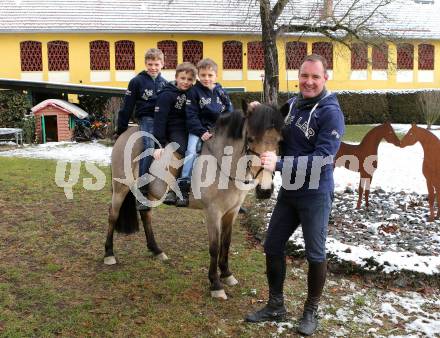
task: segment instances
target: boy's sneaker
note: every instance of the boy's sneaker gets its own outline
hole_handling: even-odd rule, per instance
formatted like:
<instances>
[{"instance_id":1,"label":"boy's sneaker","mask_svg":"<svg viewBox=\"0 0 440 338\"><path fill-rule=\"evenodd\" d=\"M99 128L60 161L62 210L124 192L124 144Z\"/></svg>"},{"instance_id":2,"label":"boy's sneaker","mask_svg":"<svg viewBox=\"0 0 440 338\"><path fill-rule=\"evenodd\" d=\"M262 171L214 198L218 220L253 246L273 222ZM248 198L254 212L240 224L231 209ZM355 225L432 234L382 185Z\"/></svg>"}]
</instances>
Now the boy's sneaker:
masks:
<instances>
[{"instance_id":1,"label":"boy's sneaker","mask_svg":"<svg viewBox=\"0 0 440 338\"><path fill-rule=\"evenodd\" d=\"M189 193L191 184L189 179L179 179L178 181L178 185L180 190L182 194L182 198L177 198L176 202L176 206L179 207L187 207L189 204Z\"/></svg>"},{"instance_id":2,"label":"boy's sneaker","mask_svg":"<svg viewBox=\"0 0 440 338\"><path fill-rule=\"evenodd\" d=\"M173 190L169 190L163 202L164 204L169 205L175 205L176 203L177 197L174 191Z\"/></svg>"},{"instance_id":3,"label":"boy's sneaker","mask_svg":"<svg viewBox=\"0 0 440 338\"><path fill-rule=\"evenodd\" d=\"M308 309L305 309L302 317L299 322L299 325L297 329L298 333L303 334L301 335L309 336L313 334L317 328L318 324L317 311L316 309L306 308Z\"/></svg>"}]
</instances>

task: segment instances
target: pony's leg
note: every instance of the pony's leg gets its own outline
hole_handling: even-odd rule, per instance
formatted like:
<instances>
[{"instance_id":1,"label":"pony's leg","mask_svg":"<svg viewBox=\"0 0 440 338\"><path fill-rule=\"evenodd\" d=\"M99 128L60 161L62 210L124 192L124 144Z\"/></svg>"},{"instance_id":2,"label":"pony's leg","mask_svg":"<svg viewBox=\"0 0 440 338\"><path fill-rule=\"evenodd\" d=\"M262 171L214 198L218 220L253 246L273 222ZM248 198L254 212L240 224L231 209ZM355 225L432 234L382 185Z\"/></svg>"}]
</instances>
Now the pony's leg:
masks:
<instances>
[{"instance_id":1,"label":"pony's leg","mask_svg":"<svg viewBox=\"0 0 440 338\"><path fill-rule=\"evenodd\" d=\"M440 195L438 190L436 189L435 188L435 192L437 199L437 210L436 219L440 219Z\"/></svg>"},{"instance_id":2,"label":"pony's leg","mask_svg":"<svg viewBox=\"0 0 440 338\"><path fill-rule=\"evenodd\" d=\"M152 210L150 209L149 211L145 210L139 211L140 215L143 225L147 243L147 248L160 260L168 260L167 256L158 246L155 239L154 234L152 227Z\"/></svg>"},{"instance_id":3,"label":"pony's leg","mask_svg":"<svg viewBox=\"0 0 440 338\"><path fill-rule=\"evenodd\" d=\"M114 186L113 188L112 201L111 205L109 209L109 214L108 221L109 225L105 245L105 249L104 264L109 265L113 265L117 263L113 250L113 239L115 227L116 222L119 216L119 212L123 202L127 193L118 188Z\"/></svg>"},{"instance_id":4,"label":"pony's leg","mask_svg":"<svg viewBox=\"0 0 440 338\"><path fill-rule=\"evenodd\" d=\"M211 296L214 298L218 298L227 299L227 297L220 280L217 269L219 252L219 242L221 222L220 221L221 216L216 213L208 211L207 216L208 238L209 242L210 264L208 278L209 276L210 284Z\"/></svg>"},{"instance_id":5,"label":"pony's leg","mask_svg":"<svg viewBox=\"0 0 440 338\"><path fill-rule=\"evenodd\" d=\"M369 200L370 188L370 184L372 180L372 177L367 177L365 180L365 184L364 191L365 201L366 209L370 208L369 207Z\"/></svg>"},{"instance_id":6,"label":"pony's leg","mask_svg":"<svg viewBox=\"0 0 440 338\"><path fill-rule=\"evenodd\" d=\"M429 207L430 211L429 221L432 222L434 221L434 206L435 196L434 187L429 179L428 181L427 179L428 198Z\"/></svg>"},{"instance_id":7,"label":"pony's leg","mask_svg":"<svg viewBox=\"0 0 440 338\"><path fill-rule=\"evenodd\" d=\"M358 193L358 199L356 209L360 209L362 201L363 191L364 191L363 186L363 178L361 177L359 182Z\"/></svg>"},{"instance_id":8,"label":"pony's leg","mask_svg":"<svg viewBox=\"0 0 440 338\"><path fill-rule=\"evenodd\" d=\"M219 266L221 273L220 277L222 282L229 286L232 286L238 284L238 282L232 274L229 269L228 261L230 244L231 242L232 227L235 221L239 209L234 209L223 216L222 221L221 237L219 259Z\"/></svg>"}]
</instances>

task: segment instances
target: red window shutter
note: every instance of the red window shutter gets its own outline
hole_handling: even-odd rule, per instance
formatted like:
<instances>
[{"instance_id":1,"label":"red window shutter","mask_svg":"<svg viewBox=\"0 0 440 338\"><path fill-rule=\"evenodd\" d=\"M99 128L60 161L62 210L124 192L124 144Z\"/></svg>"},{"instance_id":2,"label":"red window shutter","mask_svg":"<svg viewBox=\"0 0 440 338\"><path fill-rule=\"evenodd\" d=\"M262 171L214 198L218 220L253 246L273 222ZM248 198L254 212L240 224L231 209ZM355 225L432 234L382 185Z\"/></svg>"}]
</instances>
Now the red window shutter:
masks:
<instances>
[{"instance_id":1,"label":"red window shutter","mask_svg":"<svg viewBox=\"0 0 440 338\"><path fill-rule=\"evenodd\" d=\"M48 65L49 71L69 71L69 45L67 41L55 40L57 41L52 41L48 42Z\"/></svg>"},{"instance_id":2,"label":"red window shutter","mask_svg":"<svg viewBox=\"0 0 440 338\"><path fill-rule=\"evenodd\" d=\"M233 70L235 69L240 70L243 68L242 51L242 43L238 41L223 41L223 69L228 70Z\"/></svg>"},{"instance_id":3,"label":"red window shutter","mask_svg":"<svg viewBox=\"0 0 440 338\"><path fill-rule=\"evenodd\" d=\"M329 42L316 42L312 44L312 52L313 54L317 54L323 57L327 62L327 68L330 70L334 69L333 68L333 45Z\"/></svg>"},{"instance_id":4,"label":"red window shutter","mask_svg":"<svg viewBox=\"0 0 440 338\"><path fill-rule=\"evenodd\" d=\"M200 41L193 40L183 41L183 61L186 62L190 62L194 64L195 66L202 58L203 60L203 43Z\"/></svg>"},{"instance_id":5,"label":"red window shutter","mask_svg":"<svg viewBox=\"0 0 440 338\"><path fill-rule=\"evenodd\" d=\"M20 43L20 48L21 70L24 71L43 71L42 58L42 46L41 42L35 41L24 41Z\"/></svg>"},{"instance_id":6,"label":"red window shutter","mask_svg":"<svg viewBox=\"0 0 440 338\"><path fill-rule=\"evenodd\" d=\"M252 42L248 42L247 47L248 65L248 69L253 70L263 70L264 68L264 54L263 45L261 41L254 41Z\"/></svg>"},{"instance_id":7,"label":"red window shutter","mask_svg":"<svg viewBox=\"0 0 440 338\"><path fill-rule=\"evenodd\" d=\"M379 46L373 46L372 51L372 69L375 70L381 70L388 69L388 46L386 45L381 45Z\"/></svg>"},{"instance_id":8,"label":"red window shutter","mask_svg":"<svg viewBox=\"0 0 440 338\"><path fill-rule=\"evenodd\" d=\"M169 40L165 40L163 41L159 41L157 44L157 48L161 50L163 52L164 56L164 69L176 69L177 65L177 42L175 41Z\"/></svg>"},{"instance_id":9,"label":"red window shutter","mask_svg":"<svg viewBox=\"0 0 440 338\"><path fill-rule=\"evenodd\" d=\"M109 42L101 40L90 41L90 70L110 70L110 63Z\"/></svg>"},{"instance_id":10,"label":"red window shutter","mask_svg":"<svg viewBox=\"0 0 440 338\"><path fill-rule=\"evenodd\" d=\"M354 70L365 70L367 69L368 59L368 49L367 45L361 43L357 43L352 45L351 56L351 69Z\"/></svg>"},{"instance_id":11,"label":"red window shutter","mask_svg":"<svg viewBox=\"0 0 440 338\"><path fill-rule=\"evenodd\" d=\"M418 48L418 69L423 70L434 70L434 46L429 44L420 44Z\"/></svg>"},{"instance_id":12,"label":"red window shutter","mask_svg":"<svg viewBox=\"0 0 440 338\"><path fill-rule=\"evenodd\" d=\"M297 42L293 41L295 42L287 42L286 45L286 65L287 69L299 69L303 60L307 55L307 43L303 42Z\"/></svg>"},{"instance_id":13,"label":"red window shutter","mask_svg":"<svg viewBox=\"0 0 440 338\"><path fill-rule=\"evenodd\" d=\"M403 69L412 70L414 67L414 46L410 44L398 44L397 47L397 69Z\"/></svg>"},{"instance_id":14,"label":"red window shutter","mask_svg":"<svg viewBox=\"0 0 440 338\"><path fill-rule=\"evenodd\" d=\"M115 70L135 70L135 44L133 41L125 40L122 40L115 42Z\"/></svg>"}]
</instances>

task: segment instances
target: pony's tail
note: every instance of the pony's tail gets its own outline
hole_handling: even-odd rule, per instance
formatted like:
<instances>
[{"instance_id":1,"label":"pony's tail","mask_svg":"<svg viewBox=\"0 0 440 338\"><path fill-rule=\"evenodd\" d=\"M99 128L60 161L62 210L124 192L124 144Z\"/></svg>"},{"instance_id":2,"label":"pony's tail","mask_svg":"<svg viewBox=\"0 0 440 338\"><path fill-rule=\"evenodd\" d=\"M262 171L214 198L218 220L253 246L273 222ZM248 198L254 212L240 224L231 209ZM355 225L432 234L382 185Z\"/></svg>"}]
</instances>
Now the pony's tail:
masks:
<instances>
[{"instance_id":1,"label":"pony's tail","mask_svg":"<svg viewBox=\"0 0 440 338\"><path fill-rule=\"evenodd\" d=\"M130 190L126 196L122 204L120 209L118 218L115 224L115 229L118 233L131 234L139 231L139 223L137 215L136 202L135 196L133 194Z\"/></svg>"}]
</instances>

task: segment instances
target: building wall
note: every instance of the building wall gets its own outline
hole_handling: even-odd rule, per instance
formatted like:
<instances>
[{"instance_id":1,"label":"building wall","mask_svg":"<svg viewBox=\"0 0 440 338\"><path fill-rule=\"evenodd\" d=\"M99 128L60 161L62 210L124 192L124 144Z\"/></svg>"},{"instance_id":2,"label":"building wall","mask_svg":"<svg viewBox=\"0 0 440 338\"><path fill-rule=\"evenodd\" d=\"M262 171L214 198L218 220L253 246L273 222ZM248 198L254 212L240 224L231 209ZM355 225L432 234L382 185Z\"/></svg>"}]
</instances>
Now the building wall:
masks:
<instances>
[{"instance_id":1,"label":"building wall","mask_svg":"<svg viewBox=\"0 0 440 338\"><path fill-rule=\"evenodd\" d=\"M28 40L38 41L42 43L42 52L43 70L38 76L45 81L57 79L75 84L90 84L106 86L125 87L129 81L116 81L115 58L115 42L121 40L132 40L135 44L135 70L133 74L137 73L144 69L144 54L147 48L157 47L157 42L163 40L173 40L177 42L178 54L178 63L183 62L182 47L182 42L186 40L198 40L203 42L203 57L209 57L215 60L219 66L218 81L225 87L243 88L247 91L262 91L262 82L258 75L258 71L253 73L255 80L249 79L247 56L247 42L260 40L259 36L241 35L192 35L170 34L13 34L0 34L0 52L2 56L0 63L0 77L15 79L34 79L36 74L21 72L20 53L20 42ZM414 45L414 61L413 78L408 82L399 82L395 65L397 58L395 46L389 45L389 57L392 63L388 66L388 80L373 80L371 65L368 65L366 80L351 80L351 58L349 49L341 45L336 45L333 50L334 67L332 79L328 83L328 87L332 90L349 89L353 90L372 89L395 89L440 88L440 41L406 41ZM222 42L227 40L235 40L243 42L243 65L242 80L225 80L222 67ZM107 40L110 44L110 61L109 80L95 82L91 80L89 42L95 40ZM49 74L48 67L48 50L47 43L54 40L63 40L69 42L69 71L60 77L56 74ZM428 43L434 45L435 51L435 62L432 82L422 82L418 81L417 47L419 43ZM278 43L280 74L280 91L296 91L298 87L298 81L287 78L284 44L288 41L295 41L295 38L279 38ZM307 38L301 41L307 42L307 50L309 54L312 50L312 43L325 40L314 38ZM294 75L297 71L289 71L290 76ZM371 46L367 54L371 57Z\"/></svg>"}]
</instances>

